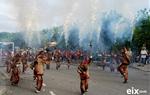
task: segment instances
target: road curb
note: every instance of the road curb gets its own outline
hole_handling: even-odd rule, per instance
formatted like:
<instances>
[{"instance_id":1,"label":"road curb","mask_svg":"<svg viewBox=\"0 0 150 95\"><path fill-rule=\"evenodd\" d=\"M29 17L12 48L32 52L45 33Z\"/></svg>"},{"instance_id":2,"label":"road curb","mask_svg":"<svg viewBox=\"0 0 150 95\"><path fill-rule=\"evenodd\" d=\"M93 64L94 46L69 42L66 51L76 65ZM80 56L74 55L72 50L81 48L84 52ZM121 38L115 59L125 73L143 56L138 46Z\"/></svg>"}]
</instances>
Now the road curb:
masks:
<instances>
[{"instance_id":1,"label":"road curb","mask_svg":"<svg viewBox=\"0 0 150 95\"><path fill-rule=\"evenodd\" d=\"M144 70L137 67L131 66L129 67L135 69L146 72L150 72L150 71Z\"/></svg>"},{"instance_id":2,"label":"road curb","mask_svg":"<svg viewBox=\"0 0 150 95\"><path fill-rule=\"evenodd\" d=\"M0 95L2 95L6 93L7 91L7 89L5 85L1 86L3 85L0 85ZM3 80L1 80L2 82L6 79L9 78L8 75L1 70L0 71L1 77L5 79Z\"/></svg>"},{"instance_id":3,"label":"road curb","mask_svg":"<svg viewBox=\"0 0 150 95\"><path fill-rule=\"evenodd\" d=\"M5 78L9 78L8 73L7 75L4 71L0 70L0 72Z\"/></svg>"},{"instance_id":4,"label":"road curb","mask_svg":"<svg viewBox=\"0 0 150 95\"><path fill-rule=\"evenodd\" d=\"M6 93L7 90L5 86L0 86L0 95L4 95L2 94Z\"/></svg>"}]
</instances>

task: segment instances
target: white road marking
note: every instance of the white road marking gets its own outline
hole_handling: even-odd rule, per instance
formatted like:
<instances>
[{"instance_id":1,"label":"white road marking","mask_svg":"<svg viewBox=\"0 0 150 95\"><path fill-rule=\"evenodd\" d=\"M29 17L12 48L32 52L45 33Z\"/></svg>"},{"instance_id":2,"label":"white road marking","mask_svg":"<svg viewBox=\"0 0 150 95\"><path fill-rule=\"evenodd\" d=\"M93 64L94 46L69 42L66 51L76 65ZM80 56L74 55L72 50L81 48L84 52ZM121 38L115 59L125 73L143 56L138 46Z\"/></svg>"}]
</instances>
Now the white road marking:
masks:
<instances>
[{"instance_id":1,"label":"white road marking","mask_svg":"<svg viewBox=\"0 0 150 95\"><path fill-rule=\"evenodd\" d=\"M45 89L43 89L43 92L45 92Z\"/></svg>"},{"instance_id":2,"label":"white road marking","mask_svg":"<svg viewBox=\"0 0 150 95\"><path fill-rule=\"evenodd\" d=\"M50 94L52 95L56 95L53 91L49 91Z\"/></svg>"}]
</instances>

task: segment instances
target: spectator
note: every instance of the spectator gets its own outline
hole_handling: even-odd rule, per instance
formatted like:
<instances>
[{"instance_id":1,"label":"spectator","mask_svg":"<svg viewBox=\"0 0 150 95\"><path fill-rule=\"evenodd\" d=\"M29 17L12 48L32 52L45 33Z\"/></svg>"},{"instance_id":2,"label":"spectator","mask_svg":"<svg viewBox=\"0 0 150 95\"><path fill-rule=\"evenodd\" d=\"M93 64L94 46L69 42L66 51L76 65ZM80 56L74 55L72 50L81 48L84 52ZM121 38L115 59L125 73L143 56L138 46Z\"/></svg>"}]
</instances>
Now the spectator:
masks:
<instances>
[{"instance_id":1,"label":"spectator","mask_svg":"<svg viewBox=\"0 0 150 95\"><path fill-rule=\"evenodd\" d=\"M149 52L147 57L146 64L150 64L150 52Z\"/></svg>"},{"instance_id":2,"label":"spectator","mask_svg":"<svg viewBox=\"0 0 150 95\"><path fill-rule=\"evenodd\" d=\"M143 47L140 53L140 57L142 65L143 67L146 63L147 52L145 47Z\"/></svg>"}]
</instances>

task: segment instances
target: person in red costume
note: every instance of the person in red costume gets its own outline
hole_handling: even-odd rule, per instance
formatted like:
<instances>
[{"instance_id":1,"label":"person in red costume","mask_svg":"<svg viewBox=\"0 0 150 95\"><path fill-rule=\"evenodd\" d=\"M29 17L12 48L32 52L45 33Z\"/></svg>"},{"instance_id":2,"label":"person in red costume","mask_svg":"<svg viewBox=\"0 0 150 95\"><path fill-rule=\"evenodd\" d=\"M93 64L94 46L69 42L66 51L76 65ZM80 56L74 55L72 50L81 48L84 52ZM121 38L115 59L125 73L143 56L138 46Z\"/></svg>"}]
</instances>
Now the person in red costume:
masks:
<instances>
[{"instance_id":1,"label":"person in red costume","mask_svg":"<svg viewBox=\"0 0 150 95\"><path fill-rule=\"evenodd\" d=\"M81 95L82 95L86 94L84 93L88 91L88 82L90 77L89 74L89 66L92 60L92 55L89 59L89 57L87 57L82 61L78 67L77 71L80 77L80 81L81 79L80 84Z\"/></svg>"},{"instance_id":2,"label":"person in red costume","mask_svg":"<svg viewBox=\"0 0 150 95\"><path fill-rule=\"evenodd\" d=\"M130 55L127 49L127 48L124 47L121 51L122 53L121 57L120 60L121 58L121 63L119 67L118 66L118 70L121 74L122 76L123 74L124 82L122 83L127 83L128 77L128 66L130 63Z\"/></svg>"},{"instance_id":3,"label":"person in red costume","mask_svg":"<svg viewBox=\"0 0 150 95\"><path fill-rule=\"evenodd\" d=\"M21 60L21 56L18 52L17 55L16 53L12 60L11 68L12 70L11 71L11 75L10 80L12 85L18 85L18 84L20 80L20 68Z\"/></svg>"}]
</instances>

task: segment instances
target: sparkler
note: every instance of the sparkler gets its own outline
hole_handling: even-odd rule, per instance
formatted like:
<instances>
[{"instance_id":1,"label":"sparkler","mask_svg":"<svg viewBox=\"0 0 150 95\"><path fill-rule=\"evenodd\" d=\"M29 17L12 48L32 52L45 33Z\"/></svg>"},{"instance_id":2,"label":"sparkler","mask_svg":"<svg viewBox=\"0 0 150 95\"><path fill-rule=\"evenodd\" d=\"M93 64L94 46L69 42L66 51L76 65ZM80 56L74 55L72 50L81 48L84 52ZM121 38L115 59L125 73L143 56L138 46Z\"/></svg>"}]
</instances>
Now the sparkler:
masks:
<instances>
[{"instance_id":1,"label":"sparkler","mask_svg":"<svg viewBox=\"0 0 150 95\"><path fill-rule=\"evenodd\" d=\"M73 23L74 22L70 20L74 20L73 19L74 14L78 8L78 2L76 2L75 4L74 2L71 12L67 15L64 25L64 33L66 41L66 46L68 43L67 44L68 40L68 36L69 32L68 34L69 25Z\"/></svg>"}]
</instances>

